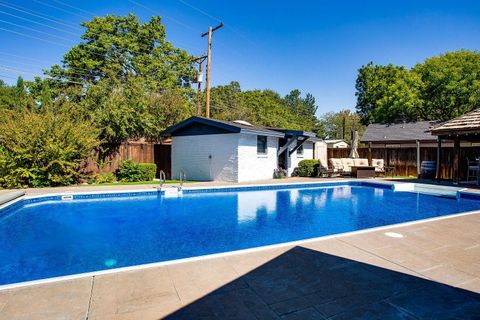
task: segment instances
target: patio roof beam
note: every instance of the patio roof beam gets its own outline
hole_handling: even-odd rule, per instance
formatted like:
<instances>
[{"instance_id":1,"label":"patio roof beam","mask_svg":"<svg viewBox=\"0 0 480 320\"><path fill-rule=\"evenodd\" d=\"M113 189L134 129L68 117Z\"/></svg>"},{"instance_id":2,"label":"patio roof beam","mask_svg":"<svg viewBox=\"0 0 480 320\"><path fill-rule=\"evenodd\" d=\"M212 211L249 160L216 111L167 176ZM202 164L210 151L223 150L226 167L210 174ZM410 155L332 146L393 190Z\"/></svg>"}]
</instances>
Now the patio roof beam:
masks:
<instances>
[{"instance_id":1,"label":"patio roof beam","mask_svg":"<svg viewBox=\"0 0 480 320\"><path fill-rule=\"evenodd\" d=\"M278 149L277 156L279 156L289 148L293 143L297 141L297 136L293 136L289 138L285 144L285 145Z\"/></svg>"},{"instance_id":2,"label":"patio roof beam","mask_svg":"<svg viewBox=\"0 0 480 320\"><path fill-rule=\"evenodd\" d=\"M297 145L291 150L289 151L289 155L292 155L299 147L303 145L306 140L307 142L308 137L299 137L297 140ZM298 143L299 140L300 143Z\"/></svg>"}]
</instances>

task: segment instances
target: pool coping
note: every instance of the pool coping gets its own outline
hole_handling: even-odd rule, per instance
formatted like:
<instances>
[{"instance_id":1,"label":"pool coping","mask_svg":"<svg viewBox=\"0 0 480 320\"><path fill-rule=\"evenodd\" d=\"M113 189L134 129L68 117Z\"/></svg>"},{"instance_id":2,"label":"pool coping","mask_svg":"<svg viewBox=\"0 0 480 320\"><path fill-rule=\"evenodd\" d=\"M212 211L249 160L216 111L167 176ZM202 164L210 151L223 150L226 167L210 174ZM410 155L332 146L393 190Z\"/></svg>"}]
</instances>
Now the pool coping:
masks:
<instances>
[{"instance_id":1,"label":"pool coping","mask_svg":"<svg viewBox=\"0 0 480 320\"><path fill-rule=\"evenodd\" d=\"M376 227L317 237L286 242L244 249L230 251L164 261L117 268L80 273L75 274L28 281L2 285L0 285L0 291L8 290L18 288L85 278L90 277L152 268L218 258L251 253L298 245L335 238L340 238L360 234L397 228L412 225L476 214L480 214L480 210L475 210L441 216ZM261 184L234 186L190 187L182 190L209 190L213 189L217 190L228 189L250 189L253 187L276 187L273 189L281 189L286 186L297 187L301 185L308 186L312 186L328 184L331 186L340 185L350 185L351 181L364 182L368 184L390 186L393 191L395 183L391 182L381 182L377 181L369 183L369 180L345 180L347 181L323 182L325 181L306 183L302 182L283 184ZM159 192L162 190L142 189L137 190L126 190L96 191L76 193L70 192L65 192L31 196L24 195L0 206L1 210L18 202L23 200L45 198L54 196L100 194L124 194L152 192ZM480 195L473 192L468 192L462 189L451 187L457 189L457 199L464 194L480 200Z\"/></svg>"}]
</instances>

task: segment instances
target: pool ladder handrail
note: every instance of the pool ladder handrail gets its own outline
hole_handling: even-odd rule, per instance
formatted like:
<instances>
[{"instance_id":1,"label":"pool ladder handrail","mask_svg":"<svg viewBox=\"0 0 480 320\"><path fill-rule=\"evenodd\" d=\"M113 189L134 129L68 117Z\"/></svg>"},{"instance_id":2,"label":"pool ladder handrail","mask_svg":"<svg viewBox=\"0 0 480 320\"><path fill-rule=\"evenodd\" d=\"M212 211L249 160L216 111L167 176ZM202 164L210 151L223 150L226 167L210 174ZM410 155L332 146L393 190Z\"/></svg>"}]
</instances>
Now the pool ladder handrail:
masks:
<instances>
[{"instance_id":1,"label":"pool ladder handrail","mask_svg":"<svg viewBox=\"0 0 480 320\"><path fill-rule=\"evenodd\" d=\"M162 170L160 170L159 175L160 183L159 187L161 190L166 181L166 175L164 171Z\"/></svg>"},{"instance_id":2,"label":"pool ladder handrail","mask_svg":"<svg viewBox=\"0 0 480 320\"><path fill-rule=\"evenodd\" d=\"M180 184L178 188L179 191L181 191L183 187L183 185L186 180L186 173L184 169L182 169L184 168L180 169L179 176Z\"/></svg>"}]
</instances>

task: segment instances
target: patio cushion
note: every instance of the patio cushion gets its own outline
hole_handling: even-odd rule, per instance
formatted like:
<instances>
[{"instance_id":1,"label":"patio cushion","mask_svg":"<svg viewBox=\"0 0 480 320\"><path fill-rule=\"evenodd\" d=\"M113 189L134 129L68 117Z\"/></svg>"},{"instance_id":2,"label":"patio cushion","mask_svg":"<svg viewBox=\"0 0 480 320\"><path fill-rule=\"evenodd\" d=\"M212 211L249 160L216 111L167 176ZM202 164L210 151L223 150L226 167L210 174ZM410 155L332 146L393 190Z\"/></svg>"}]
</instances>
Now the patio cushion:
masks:
<instances>
[{"instance_id":1,"label":"patio cushion","mask_svg":"<svg viewBox=\"0 0 480 320\"><path fill-rule=\"evenodd\" d=\"M341 158L341 160L343 167L343 171L346 172L351 172L351 166L354 166L354 160L350 158Z\"/></svg>"},{"instance_id":2,"label":"patio cushion","mask_svg":"<svg viewBox=\"0 0 480 320\"><path fill-rule=\"evenodd\" d=\"M360 158L358 159L354 159L354 165L357 166L364 166L364 167L369 165L368 159Z\"/></svg>"},{"instance_id":3,"label":"patio cushion","mask_svg":"<svg viewBox=\"0 0 480 320\"><path fill-rule=\"evenodd\" d=\"M336 172L343 170L343 166L341 160L338 158L330 158L329 160L331 168Z\"/></svg>"},{"instance_id":4,"label":"patio cushion","mask_svg":"<svg viewBox=\"0 0 480 320\"><path fill-rule=\"evenodd\" d=\"M326 160L324 159L319 159L319 167L322 169L328 169L328 164Z\"/></svg>"},{"instance_id":5,"label":"patio cushion","mask_svg":"<svg viewBox=\"0 0 480 320\"><path fill-rule=\"evenodd\" d=\"M384 170L384 159L372 159L372 166L375 166L375 171L378 172L383 172Z\"/></svg>"}]
</instances>

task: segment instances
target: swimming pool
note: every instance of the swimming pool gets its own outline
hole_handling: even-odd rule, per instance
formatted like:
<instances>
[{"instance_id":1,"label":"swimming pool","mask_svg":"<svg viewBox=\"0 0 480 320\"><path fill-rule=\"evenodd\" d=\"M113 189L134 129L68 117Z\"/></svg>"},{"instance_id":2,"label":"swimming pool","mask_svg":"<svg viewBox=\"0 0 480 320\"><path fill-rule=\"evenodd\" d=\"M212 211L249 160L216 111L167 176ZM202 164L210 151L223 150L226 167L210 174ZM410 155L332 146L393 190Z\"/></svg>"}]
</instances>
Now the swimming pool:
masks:
<instances>
[{"instance_id":1,"label":"swimming pool","mask_svg":"<svg viewBox=\"0 0 480 320\"><path fill-rule=\"evenodd\" d=\"M93 194L75 195L71 201L61 200L61 195L22 200L0 211L0 285L115 268L138 265L237 250L317 237L480 209L480 203L477 199L440 197L409 192L395 192L390 185L349 182L324 184L206 190L185 190L183 196L168 198L155 191L120 194Z\"/></svg>"}]
</instances>

